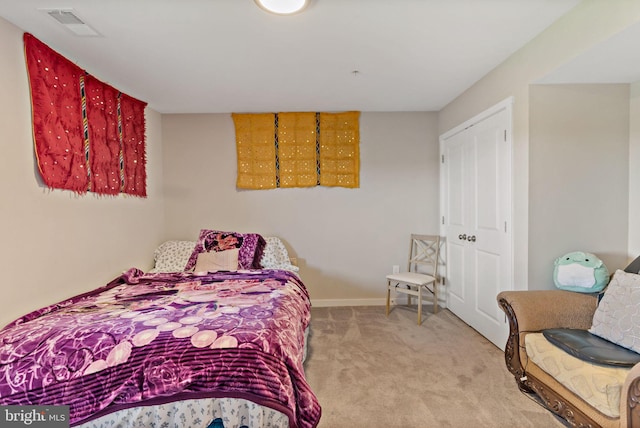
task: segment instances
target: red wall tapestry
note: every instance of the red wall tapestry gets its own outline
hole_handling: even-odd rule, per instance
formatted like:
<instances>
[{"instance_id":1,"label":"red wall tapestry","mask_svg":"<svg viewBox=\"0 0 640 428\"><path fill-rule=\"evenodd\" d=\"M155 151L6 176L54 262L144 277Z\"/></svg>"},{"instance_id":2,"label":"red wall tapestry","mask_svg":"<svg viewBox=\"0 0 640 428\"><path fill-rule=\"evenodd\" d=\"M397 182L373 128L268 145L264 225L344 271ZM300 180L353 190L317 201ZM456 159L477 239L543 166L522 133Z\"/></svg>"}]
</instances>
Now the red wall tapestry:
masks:
<instances>
[{"instance_id":1,"label":"red wall tapestry","mask_svg":"<svg viewBox=\"0 0 640 428\"><path fill-rule=\"evenodd\" d=\"M116 89L92 76L53 50L30 34L24 33L24 39L26 60L31 92L34 146L40 175L47 187L69 190L79 193L92 192L108 195L123 193L146 198L145 103L120 92Z\"/></svg>"}]
</instances>

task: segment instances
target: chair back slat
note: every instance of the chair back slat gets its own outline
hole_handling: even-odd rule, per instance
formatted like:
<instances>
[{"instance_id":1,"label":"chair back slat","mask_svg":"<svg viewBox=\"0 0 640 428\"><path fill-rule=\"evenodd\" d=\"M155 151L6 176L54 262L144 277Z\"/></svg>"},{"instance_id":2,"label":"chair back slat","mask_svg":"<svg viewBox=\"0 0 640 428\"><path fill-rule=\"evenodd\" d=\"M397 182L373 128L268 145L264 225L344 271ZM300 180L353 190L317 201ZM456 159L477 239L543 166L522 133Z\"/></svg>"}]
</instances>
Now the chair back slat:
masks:
<instances>
[{"instance_id":1,"label":"chair back slat","mask_svg":"<svg viewBox=\"0 0 640 428\"><path fill-rule=\"evenodd\" d=\"M417 272L429 274L437 278L437 274L440 256L440 237L437 235L425 235L411 234L408 268L408 272ZM425 273L425 268L428 268Z\"/></svg>"}]
</instances>

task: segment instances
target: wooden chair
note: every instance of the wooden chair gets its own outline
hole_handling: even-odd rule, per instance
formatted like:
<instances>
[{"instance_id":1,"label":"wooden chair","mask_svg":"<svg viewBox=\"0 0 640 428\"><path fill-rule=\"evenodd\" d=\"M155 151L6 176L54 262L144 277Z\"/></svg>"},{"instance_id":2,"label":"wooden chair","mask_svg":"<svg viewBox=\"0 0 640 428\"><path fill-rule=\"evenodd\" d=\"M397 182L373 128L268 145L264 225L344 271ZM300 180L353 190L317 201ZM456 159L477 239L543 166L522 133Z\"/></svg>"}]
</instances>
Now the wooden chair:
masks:
<instances>
[{"instance_id":1,"label":"wooden chair","mask_svg":"<svg viewBox=\"0 0 640 428\"><path fill-rule=\"evenodd\" d=\"M408 271L387 275L387 289L386 312L388 317L390 310L390 297L392 289L399 293L407 295L408 306L411 306L411 298L415 295L418 299L418 325L422 324L422 303L424 299L433 302L434 314L438 309L438 268L440 245L440 237L436 235L426 235L412 234L411 238L408 265Z\"/></svg>"}]
</instances>

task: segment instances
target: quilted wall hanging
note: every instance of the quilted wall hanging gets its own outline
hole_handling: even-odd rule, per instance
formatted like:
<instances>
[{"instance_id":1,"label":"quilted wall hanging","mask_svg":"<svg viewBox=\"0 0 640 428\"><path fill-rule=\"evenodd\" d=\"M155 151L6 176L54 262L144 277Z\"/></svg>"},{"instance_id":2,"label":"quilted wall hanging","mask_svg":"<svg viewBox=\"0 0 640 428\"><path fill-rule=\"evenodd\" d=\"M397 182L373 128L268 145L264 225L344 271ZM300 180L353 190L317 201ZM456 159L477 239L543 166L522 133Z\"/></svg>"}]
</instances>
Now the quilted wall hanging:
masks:
<instances>
[{"instance_id":1,"label":"quilted wall hanging","mask_svg":"<svg viewBox=\"0 0 640 428\"><path fill-rule=\"evenodd\" d=\"M322 186L354 188L359 187L359 112L329 113L295 112L293 113L278 113L232 114L235 126L238 172L236 186L242 189L263 189Z\"/></svg>"},{"instance_id":2,"label":"quilted wall hanging","mask_svg":"<svg viewBox=\"0 0 640 428\"><path fill-rule=\"evenodd\" d=\"M47 187L54 189L70 190L77 193L92 192L103 195L115 195L122 193L146 198L145 103L127 95L89 74L30 34L25 32L23 39L31 94L34 147L39 174Z\"/></svg>"}]
</instances>

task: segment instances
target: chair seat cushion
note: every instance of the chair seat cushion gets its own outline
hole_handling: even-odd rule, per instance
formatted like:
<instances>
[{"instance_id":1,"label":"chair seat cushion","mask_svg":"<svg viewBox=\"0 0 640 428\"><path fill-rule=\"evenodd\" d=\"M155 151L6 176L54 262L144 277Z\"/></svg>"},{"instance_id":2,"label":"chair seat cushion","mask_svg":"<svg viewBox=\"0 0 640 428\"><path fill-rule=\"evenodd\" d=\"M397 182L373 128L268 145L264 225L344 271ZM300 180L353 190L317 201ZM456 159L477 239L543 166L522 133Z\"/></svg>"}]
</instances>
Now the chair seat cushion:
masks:
<instances>
[{"instance_id":1,"label":"chair seat cushion","mask_svg":"<svg viewBox=\"0 0 640 428\"><path fill-rule=\"evenodd\" d=\"M585 330L575 329L560 329L548 329L543 331L545 338L550 342L562 349L566 352L584 361L597 364L624 367L631 367L640 361L640 354L608 341Z\"/></svg>"},{"instance_id":2,"label":"chair seat cushion","mask_svg":"<svg viewBox=\"0 0 640 428\"><path fill-rule=\"evenodd\" d=\"M527 371L535 372L537 368L548 374L599 412L611 418L618 418L620 414L620 396L622 387L628 374L633 369L625 367L600 365L587 362L576 357L549 342L542 333L527 333L524 339L527 357Z\"/></svg>"},{"instance_id":3,"label":"chair seat cushion","mask_svg":"<svg viewBox=\"0 0 640 428\"><path fill-rule=\"evenodd\" d=\"M417 273L413 272L401 272L403 273L391 274L386 276L387 280L401 282L411 284L418 286L428 284L436 280L434 277L430 275Z\"/></svg>"}]
</instances>

